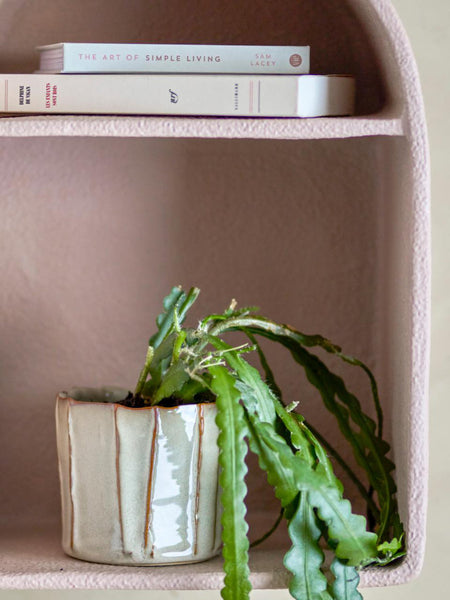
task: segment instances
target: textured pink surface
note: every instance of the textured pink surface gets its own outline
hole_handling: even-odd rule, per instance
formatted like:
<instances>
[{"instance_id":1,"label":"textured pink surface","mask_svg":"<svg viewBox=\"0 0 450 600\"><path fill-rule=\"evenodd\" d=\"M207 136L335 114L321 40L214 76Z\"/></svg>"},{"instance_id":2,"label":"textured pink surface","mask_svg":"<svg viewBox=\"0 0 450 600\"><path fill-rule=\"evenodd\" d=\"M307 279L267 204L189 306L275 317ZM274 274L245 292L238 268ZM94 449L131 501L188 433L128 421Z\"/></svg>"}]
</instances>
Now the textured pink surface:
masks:
<instances>
[{"instance_id":1,"label":"textured pink surface","mask_svg":"<svg viewBox=\"0 0 450 600\"><path fill-rule=\"evenodd\" d=\"M341 138L382 135L396 136L404 134L402 118L379 115L365 117L297 119L205 118L124 117L88 116L41 116L4 117L0 118L0 136L9 137L74 136L110 137L231 138L279 139L316 139Z\"/></svg>"},{"instance_id":2,"label":"textured pink surface","mask_svg":"<svg viewBox=\"0 0 450 600\"><path fill-rule=\"evenodd\" d=\"M145 351L145 338L163 295L174 282L203 287L203 307L217 309L235 296L243 304L259 302L266 313L311 332L320 331L372 365L379 379L397 470L401 513L408 530L408 557L398 568L363 572L363 585L384 585L403 582L419 573L424 556L427 470L427 398L429 339L429 164L422 102L416 67L403 30L388 1L294 0L268 5L265 1L216 3L199 0L195 15L188 4L174 1L173 12L141 1L132 15L125 0L78 2L75 12L69 2L0 1L0 71L33 70L33 48L36 44L75 39L154 41L253 43L311 43L314 72L353 72L358 78L358 116L352 119L284 120L182 119L75 117L0 118L3 211L0 229L2 288L1 300L0 389L0 512L6 524L0 543L0 586L23 588L214 588L221 584L218 565L213 562L171 573L102 567L74 561L61 554L54 518L59 512L52 401L57 390L74 384L95 385L107 383L131 386ZM253 578L256 587L284 587L286 576L266 553L259 553ZM302 403L332 437L336 433L323 412L302 391ZM259 509L265 484L251 473L250 513ZM293 400L299 395L294 372L284 368L282 357L275 357ZM28 534L29 524L48 523L45 534ZM360 393L366 388L354 373L345 373ZM99 21L84 18L87 10L102 17ZM143 139L100 139L105 136Z\"/></svg>"},{"instance_id":3,"label":"textured pink surface","mask_svg":"<svg viewBox=\"0 0 450 600\"><path fill-rule=\"evenodd\" d=\"M198 564L156 567L134 567L102 565L73 559L65 555L60 548L59 539L53 531L32 529L20 531L11 531L2 536L0 543L0 550L2 554L2 588L7 589L170 589L184 590L199 589L221 589L223 580L222 558L215 558ZM251 581L254 589L280 589L288 587L289 576L282 563L284 551L277 548L273 550L268 543L268 547L252 551L250 555ZM368 568L361 573L361 586L384 585L395 583L398 577L394 569L378 569ZM34 551L39 546L39 552Z\"/></svg>"}]
</instances>

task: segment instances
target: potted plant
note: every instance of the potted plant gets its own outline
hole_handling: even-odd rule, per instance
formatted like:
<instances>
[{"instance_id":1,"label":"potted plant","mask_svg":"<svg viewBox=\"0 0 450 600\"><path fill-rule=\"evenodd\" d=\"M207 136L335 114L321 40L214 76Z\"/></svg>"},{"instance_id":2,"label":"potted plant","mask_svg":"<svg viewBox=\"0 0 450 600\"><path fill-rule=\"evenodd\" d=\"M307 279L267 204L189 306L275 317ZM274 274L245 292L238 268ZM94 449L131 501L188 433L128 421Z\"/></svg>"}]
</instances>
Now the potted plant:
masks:
<instances>
[{"instance_id":1,"label":"potted plant","mask_svg":"<svg viewBox=\"0 0 450 600\"><path fill-rule=\"evenodd\" d=\"M63 548L70 554L93 561L132 564L156 564L204 560L220 551L220 528L225 577L222 598L236 600L246 599L250 593L245 495L246 456L249 447L256 455L281 505L280 518L286 519L292 545L283 562L292 575L289 587L292 597L303 600L357 600L358 571L369 564L385 565L405 554L404 534L395 499L394 465L387 456L389 446L382 436L383 417L375 379L365 363L342 353L340 348L319 335L311 336L258 315L254 308L237 308L235 301L222 313L209 315L192 328L183 326L188 311L199 295L197 287L185 292L176 286L164 300L164 311L157 319L157 331L150 339L145 362L133 394L116 389L80 390L57 397L58 444L63 511ZM283 346L305 372L309 383L317 388L327 409L332 413L368 480L365 485L325 438L298 413L295 402L286 404L258 340L262 337ZM367 373L377 416L376 422L368 416L343 381L310 348L320 348ZM343 486L334 473L329 454L343 466L358 488L367 505L367 517L353 513L350 502L343 496ZM238 332L246 336L248 344L230 346L230 334ZM249 352L257 353L263 374L246 360ZM324 568L324 546L334 555L329 570ZM92 502L104 510L94 511Z\"/></svg>"}]
</instances>

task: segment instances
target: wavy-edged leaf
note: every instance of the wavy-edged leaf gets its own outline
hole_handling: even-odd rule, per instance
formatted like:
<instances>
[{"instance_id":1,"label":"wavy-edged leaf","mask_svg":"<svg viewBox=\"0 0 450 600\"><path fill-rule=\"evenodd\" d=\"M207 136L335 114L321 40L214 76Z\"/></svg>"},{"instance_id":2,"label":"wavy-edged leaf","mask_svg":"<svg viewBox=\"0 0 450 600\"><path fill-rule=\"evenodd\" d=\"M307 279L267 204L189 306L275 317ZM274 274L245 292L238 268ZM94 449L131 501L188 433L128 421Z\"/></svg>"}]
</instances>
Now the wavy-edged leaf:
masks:
<instances>
[{"instance_id":1,"label":"wavy-edged leaf","mask_svg":"<svg viewBox=\"0 0 450 600\"><path fill-rule=\"evenodd\" d=\"M339 559L335 558L332 563L330 569L335 578L332 587L332 591L333 595L336 600L363 600L362 596L357 589L359 584L360 579L359 574L356 568L343 564Z\"/></svg>"},{"instance_id":2,"label":"wavy-edged leaf","mask_svg":"<svg viewBox=\"0 0 450 600\"><path fill-rule=\"evenodd\" d=\"M227 344L218 338L209 335L208 341L218 350L226 350L222 356L236 373L239 379L245 386L245 392L242 385L243 400L245 401L247 410L258 415L259 420L274 424L276 416L274 405L276 398L268 386L264 383L258 370L245 361L242 357Z\"/></svg>"},{"instance_id":3,"label":"wavy-edged leaf","mask_svg":"<svg viewBox=\"0 0 450 600\"><path fill-rule=\"evenodd\" d=\"M282 392L275 379L275 377L266 357L260 345L254 335L245 329L244 332L248 337L251 342L255 347L257 351L259 357L260 363L263 369L265 378L265 382L278 399L282 401Z\"/></svg>"},{"instance_id":4,"label":"wavy-edged leaf","mask_svg":"<svg viewBox=\"0 0 450 600\"><path fill-rule=\"evenodd\" d=\"M379 539L383 540L397 509L393 495L396 490L396 485L390 473L393 468L393 463L385 456L390 447L387 443L377 437L375 433L375 424L368 416L364 414L356 397L348 391L342 379L330 371L322 361L302 348L293 348L289 345L292 355L304 368L308 379L319 391L328 410L336 416L340 429L352 446L356 460L365 470L371 484L377 493L380 504L380 520L378 533ZM358 427L360 431L355 431L350 424L350 418ZM345 405L340 404L338 400Z\"/></svg>"},{"instance_id":5,"label":"wavy-edged leaf","mask_svg":"<svg viewBox=\"0 0 450 600\"><path fill-rule=\"evenodd\" d=\"M250 436L250 448L258 457L260 467L266 472L268 482L274 489L276 497L280 500L282 506L286 507L295 499L298 493L297 480L295 473L296 464L293 460L294 456L292 451L283 438L276 433L270 424L258 421L255 415L248 413Z\"/></svg>"},{"instance_id":6,"label":"wavy-edged leaf","mask_svg":"<svg viewBox=\"0 0 450 600\"><path fill-rule=\"evenodd\" d=\"M398 559L406 555L406 551L404 541L404 533L402 532L399 538L394 537L390 542L384 542L378 546L378 551L380 552L381 556L378 557L377 563L380 565L385 565Z\"/></svg>"},{"instance_id":7,"label":"wavy-edged leaf","mask_svg":"<svg viewBox=\"0 0 450 600\"><path fill-rule=\"evenodd\" d=\"M309 443L312 446L318 461L324 468L329 482L336 485L342 494L343 489L343 485L335 475L331 464L321 444L303 421L302 415L288 413L280 403L277 407L277 413L291 433L291 439L294 446L303 452L303 456L312 464L311 452L308 454L306 450ZM355 567L351 567L340 562L336 557L331 566L331 570L335 577L335 580L332 588L333 596L336 600L363 600L357 589L359 582L359 575ZM294 573L295 569L301 570L302 566L292 561L290 570ZM288 530L292 541L294 541L292 536L293 528L290 523ZM317 531L317 540L320 537L321 531L315 524ZM336 545L333 543L333 549L336 550ZM285 566L289 567L285 558ZM304 591L304 598L308 598ZM306 494L302 493L302 497ZM304 533L304 537L308 534ZM320 575L316 576L320 579Z\"/></svg>"},{"instance_id":8,"label":"wavy-edged leaf","mask_svg":"<svg viewBox=\"0 0 450 600\"><path fill-rule=\"evenodd\" d=\"M281 335L289 339L292 339L306 347L312 347L319 346L328 352L334 354L340 354L341 348L327 339L320 335L310 335L304 334L286 325L281 325L272 321L269 319L259 315L245 315L231 318L224 322L219 324L211 333L215 335L221 334L225 331L230 331L234 329L242 330L247 330L253 333L260 333L262 330L269 334L273 334L277 337Z\"/></svg>"},{"instance_id":9,"label":"wavy-edged leaf","mask_svg":"<svg viewBox=\"0 0 450 600\"><path fill-rule=\"evenodd\" d=\"M296 600L333 600L327 591L328 582L321 569L324 561L324 555L319 545L319 540L321 536L321 531L317 526L315 513L309 502L307 491L299 495L298 506L289 523L288 530L292 544L291 548L284 557L284 566L293 574L289 586L289 591Z\"/></svg>"},{"instance_id":10,"label":"wavy-edged leaf","mask_svg":"<svg viewBox=\"0 0 450 600\"><path fill-rule=\"evenodd\" d=\"M329 441L323 436L308 422L302 420L302 422L307 428L318 442L329 455L332 456L345 472L358 489L362 497L367 503L368 510L375 523L378 521L380 512L378 507L359 478L353 470ZM295 412L293 416L297 416Z\"/></svg>"},{"instance_id":11,"label":"wavy-edged leaf","mask_svg":"<svg viewBox=\"0 0 450 600\"><path fill-rule=\"evenodd\" d=\"M391 530L397 537L403 528L396 517L398 510L394 497L396 486L391 474L394 465L386 456L390 446L380 437L382 426L382 414L375 380L370 370L362 362L342 354L341 349L321 336L307 336L287 326L278 324L259 316L250 315L243 317L236 317L217 325L212 331L216 336L226 331L239 330L263 336L278 342L290 350L293 357L305 370L308 380L319 390L325 405L335 416L342 432L351 445L357 461L365 470L372 486L376 492L380 505L380 512L378 532L380 542L389 537ZM330 371L318 357L310 353L305 347L318 346L338 356L346 362L362 368L370 378L371 388L375 406L379 419L378 428L373 420L363 412L358 399L348 391L342 379Z\"/></svg>"},{"instance_id":12,"label":"wavy-edged leaf","mask_svg":"<svg viewBox=\"0 0 450 600\"><path fill-rule=\"evenodd\" d=\"M249 306L243 307L239 309L235 309L231 306L221 314L211 314L202 320L201 324L204 329L206 326L218 321L223 321L232 318L240 316L245 316L252 313L259 311L259 307L253 306Z\"/></svg>"},{"instance_id":13,"label":"wavy-edged leaf","mask_svg":"<svg viewBox=\"0 0 450 600\"><path fill-rule=\"evenodd\" d=\"M356 486L367 503L369 511L375 522L379 521L380 512L369 492L352 469L331 444L298 413L288 411L283 404L281 390L277 384L273 373L263 352L254 335L247 330L244 330L252 343L256 347L265 376L265 381L278 397L279 401L275 403L277 415L282 421L288 433L292 446L301 452L303 458L312 462L314 459L313 454L325 466L330 478L334 478L334 471L325 450L329 452L346 472ZM350 362L365 368L365 365L356 359L345 357ZM369 375L373 380L373 376L369 370ZM377 394L376 383L374 393Z\"/></svg>"},{"instance_id":14,"label":"wavy-edged leaf","mask_svg":"<svg viewBox=\"0 0 450 600\"><path fill-rule=\"evenodd\" d=\"M245 440L248 431L243 409L239 401L239 393L234 386L235 380L225 367L215 366L208 369L212 377L211 388L216 396L217 413L216 422L220 432L218 439L219 453L221 496L223 510L221 522L223 526L222 535L225 578L224 579L225 586L220 593L225 600L248 600L251 587L249 577L248 556L249 542L247 536L248 526L245 519L246 509L244 501L247 491L246 485L244 480L247 469L245 462L247 447Z\"/></svg>"},{"instance_id":15,"label":"wavy-edged leaf","mask_svg":"<svg viewBox=\"0 0 450 600\"><path fill-rule=\"evenodd\" d=\"M319 517L327 526L329 538L337 542L335 553L337 557L347 561L349 566L356 566L368 564L376 559L377 553L377 535L366 530L366 520L363 516L352 513L350 502L341 495L340 490L336 487L330 487L329 483L325 484L320 475L321 464L314 473L314 481L310 480L309 485L301 484L308 490L310 486L316 488L310 490L310 502L316 509ZM326 478L325 470L322 477Z\"/></svg>"},{"instance_id":16,"label":"wavy-edged leaf","mask_svg":"<svg viewBox=\"0 0 450 600\"><path fill-rule=\"evenodd\" d=\"M402 540L400 539L394 538L389 542L385 542L381 544L378 546L378 550L384 554L389 554L393 555L397 553L402 547Z\"/></svg>"},{"instance_id":17,"label":"wavy-edged leaf","mask_svg":"<svg viewBox=\"0 0 450 600\"><path fill-rule=\"evenodd\" d=\"M275 487L278 498L285 502L284 506L291 502L296 490L309 493L309 501L316 510L320 519L326 524L329 538L336 541L336 557L347 560L349 565L358 565L372 562L377 554L377 535L366 530L366 520L363 516L352 513L350 502L342 497L342 489L338 483L332 483L325 468L320 463L315 469L298 455L294 455L285 440L274 432L270 425L251 420L252 437L257 439L256 449L260 458L260 465L267 473L269 483ZM291 483L293 477L296 483Z\"/></svg>"},{"instance_id":18,"label":"wavy-edged leaf","mask_svg":"<svg viewBox=\"0 0 450 600\"><path fill-rule=\"evenodd\" d=\"M191 356L202 352L208 342L215 338L216 354L226 360L234 375L224 369L220 378L228 376L227 385L232 385L233 379L238 381L234 395L235 400L240 395L247 414L251 448L258 454L260 462L284 507L284 515L292 520L299 489L306 495L324 535L331 547L346 564L340 566L367 564L375 559L382 564L402 554L397 542L391 547L381 545L392 532L400 541L403 530L394 496L396 489L391 473L394 465L386 456L390 446L382 439L382 414L375 380L369 369L359 361L342 354L341 349L321 336L306 336L289 327L277 324L262 317L230 310L221 318L203 321L206 325L190 348L193 352L185 357L190 366ZM300 421L294 425L295 417L280 414L276 398L270 388L277 391L271 370L259 346L257 348L270 386L265 385L258 371L251 366L216 336L237 329L251 336L258 334L280 343L290 351L293 357L305 370L308 379L319 391L327 407L335 416L342 432L351 444L357 461L366 471L375 493L369 500L377 499L382 512L375 513L379 522L378 537L366 531L364 516L352 515L350 504L343 498L340 483L331 473L328 459L319 441ZM341 378L332 373L318 358L305 348L318 346L365 371L369 375L379 425L363 412L358 399L349 392ZM179 314L185 314L184 301L174 307L172 314L172 322L166 334L179 329ZM171 353L161 360L156 375L168 375ZM234 591L229 591L227 598L235 598ZM339 572L336 579L342 581L343 574ZM385 556L376 558L377 550ZM244 597L248 597L248 592L243 591Z\"/></svg>"},{"instance_id":19,"label":"wavy-edged leaf","mask_svg":"<svg viewBox=\"0 0 450 600\"><path fill-rule=\"evenodd\" d=\"M266 318L259 315L246 315L241 317L237 316L219 324L212 333L217 335L226 331L239 330L253 334L258 334L281 343L287 347L299 347L303 348L314 347L319 347L329 353L338 356L341 360L362 369L369 378L372 395L378 419L378 435L381 439L382 433L382 424L383 416L376 381L370 369L361 361L353 357L343 354L341 348L327 339L320 335L308 335L298 331L289 326L276 323Z\"/></svg>"},{"instance_id":20,"label":"wavy-edged leaf","mask_svg":"<svg viewBox=\"0 0 450 600\"><path fill-rule=\"evenodd\" d=\"M290 440L293 447L300 452L303 460L313 468L318 458L315 452L314 446L305 434L305 430L301 426L301 420L303 419L302 415L289 413L280 402L277 402L275 406L276 412L279 417L290 434Z\"/></svg>"},{"instance_id":21,"label":"wavy-edged leaf","mask_svg":"<svg viewBox=\"0 0 450 600\"><path fill-rule=\"evenodd\" d=\"M277 408L277 413L291 433L291 439L295 447L303 451L303 456L308 456L305 451L308 443L314 448L314 452L319 462L324 468L329 482L333 484L343 493L343 485L335 475L331 464L321 444L303 421L300 415L289 413L280 404ZM357 589L359 582L359 575L355 567L345 565L335 558L331 566L331 570L335 577L332 589L333 599L338 600L363 600ZM286 562L287 554L284 563L295 575L295 570L302 571L302 564L298 559L289 564ZM295 547L295 542L293 536L293 527L290 523L288 530ZM315 522L317 541L322 533ZM317 575L318 581L322 580L323 575L320 571ZM303 590L303 595L298 598L309 598ZM294 585L294 581L300 578L296 575L290 585ZM303 531L303 538L307 538L307 533ZM308 459L311 461L311 451ZM295 553L293 548L289 553ZM333 549L337 550L334 542ZM323 598L319 594L318 599ZM297 596L291 591L292 595Z\"/></svg>"}]
</instances>

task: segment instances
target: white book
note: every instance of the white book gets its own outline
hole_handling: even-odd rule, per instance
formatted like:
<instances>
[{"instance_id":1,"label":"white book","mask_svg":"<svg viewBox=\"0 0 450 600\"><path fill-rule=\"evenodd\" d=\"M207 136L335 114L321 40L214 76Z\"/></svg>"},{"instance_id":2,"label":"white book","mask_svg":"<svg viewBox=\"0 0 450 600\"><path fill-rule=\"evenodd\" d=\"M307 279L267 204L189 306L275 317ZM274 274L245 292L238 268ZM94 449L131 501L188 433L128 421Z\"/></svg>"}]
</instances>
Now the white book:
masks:
<instances>
[{"instance_id":1,"label":"white book","mask_svg":"<svg viewBox=\"0 0 450 600\"><path fill-rule=\"evenodd\" d=\"M172 115L274 117L312 117L353 115L354 107L355 83L353 76L341 75L276 75L251 76L245 75L121 75L6 74L0 76L0 112L11 113L47 113Z\"/></svg>"},{"instance_id":2,"label":"white book","mask_svg":"<svg viewBox=\"0 0 450 600\"><path fill-rule=\"evenodd\" d=\"M273 74L302 74L309 73L310 65L310 46L265 46L231 45L137 44L61 43L37 47L40 54L39 72L66 73L152 72L157 73L250 73Z\"/></svg>"}]
</instances>

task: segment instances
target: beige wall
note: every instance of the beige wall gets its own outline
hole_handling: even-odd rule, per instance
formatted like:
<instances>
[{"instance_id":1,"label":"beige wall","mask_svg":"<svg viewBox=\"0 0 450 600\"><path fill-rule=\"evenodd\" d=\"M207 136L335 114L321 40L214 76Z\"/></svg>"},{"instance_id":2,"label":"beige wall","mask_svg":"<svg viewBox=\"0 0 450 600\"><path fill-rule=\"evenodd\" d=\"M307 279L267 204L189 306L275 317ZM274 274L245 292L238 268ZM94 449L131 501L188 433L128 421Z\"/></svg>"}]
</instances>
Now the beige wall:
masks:
<instances>
[{"instance_id":1,"label":"beige wall","mask_svg":"<svg viewBox=\"0 0 450 600\"><path fill-rule=\"evenodd\" d=\"M446 260L450 253L450 243L446 228L450 220L450 204L447 200L448 184L448 156L447 141L450 134L450 120L446 109L450 104L450 90L447 63L450 52L450 37L447 32L450 25L450 5L448 0L393 0L409 34L416 56L421 76L425 100L431 149L432 173L433 276L432 359L430 397L431 395L431 468L429 526L426 562L422 576L413 583L396 588L369 590L364 591L365 600L375 600L385 598L392 600L416 600L426 597L439 599L447 595L446 572L450 551L448 542L446 510L448 503L447 496L450 492L450 474L447 424L450 420L450 411L446 396L450 391L449 346L447 340L450 309L450 302L447 296L449 277ZM168 600L183 599L213 600L220 597L218 592L99 592L75 591L59 592L1 591L0 600L37 600L48 598L87 600L112 600L117 598L153 600L159 598ZM280 600L289 598L288 592L258 591L252 596L256 599Z\"/></svg>"}]
</instances>

